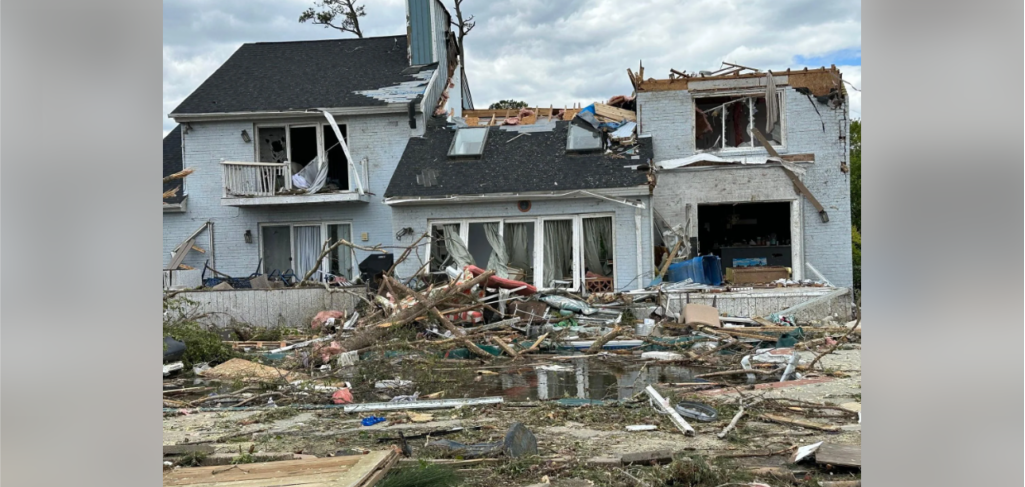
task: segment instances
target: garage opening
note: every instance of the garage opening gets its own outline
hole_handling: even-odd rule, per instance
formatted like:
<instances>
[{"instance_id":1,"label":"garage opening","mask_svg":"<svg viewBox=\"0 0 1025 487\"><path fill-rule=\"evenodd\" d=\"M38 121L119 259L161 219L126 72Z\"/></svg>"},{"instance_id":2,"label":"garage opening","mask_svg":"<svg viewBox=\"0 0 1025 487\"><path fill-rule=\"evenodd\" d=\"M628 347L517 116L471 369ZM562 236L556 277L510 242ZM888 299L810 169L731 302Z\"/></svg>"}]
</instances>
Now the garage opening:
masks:
<instances>
[{"instance_id":1,"label":"garage opening","mask_svg":"<svg viewBox=\"0 0 1025 487\"><path fill-rule=\"evenodd\" d=\"M769 203L714 204L698 205L698 250L703 255L713 254L721 258L724 275L732 275L731 268L761 266L793 267L791 245L791 202Z\"/></svg>"}]
</instances>

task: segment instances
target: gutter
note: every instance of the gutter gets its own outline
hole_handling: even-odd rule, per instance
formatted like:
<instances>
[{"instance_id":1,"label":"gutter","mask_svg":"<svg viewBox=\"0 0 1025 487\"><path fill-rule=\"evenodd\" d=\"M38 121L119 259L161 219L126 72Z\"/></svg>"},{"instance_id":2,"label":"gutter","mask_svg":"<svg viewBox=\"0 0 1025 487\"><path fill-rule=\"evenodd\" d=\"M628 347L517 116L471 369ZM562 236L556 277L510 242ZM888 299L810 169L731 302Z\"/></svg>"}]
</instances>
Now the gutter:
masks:
<instances>
[{"instance_id":1,"label":"gutter","mask_svg":"<svg viewBox=\"0 0 1025 487\"><path fill-rule=\"evenodd\" d=\"M312 115L316 116L321 109L305 110L269 111L247 112L203 113L172 113L167 116L179 123L198 121L225 121L242 119L247 120L254 120L308 117ZM336 116L371 115L401 113L406 113L408 108L406 103L389 103L391 104L362 107L341 107L322 109Z\"/></svg>"},{"instance_id":2,"label":"gutter","mask_svg":"<svg viewBox=\"0 0 1025 487\"><path fill-rule=\"evenodd\" d=\"M503 193L472 195L455 195L436 197L393 197L384 199L384 203L390 206L405 205L418 205L453 203L462 203L492 201L510 201L520 199L555 199L579 197L589 197L606 200L644 210L647 206L641 201L632 201L607 194L598 193L591 190L574 190L561 193L547 192ZM646 196L647 186L638 186L636 190L629 189L607 190L596 190L605 193L614 192L621 196ZM642 187L645 192L639 192Z\"/></svg>"}]
</instances>

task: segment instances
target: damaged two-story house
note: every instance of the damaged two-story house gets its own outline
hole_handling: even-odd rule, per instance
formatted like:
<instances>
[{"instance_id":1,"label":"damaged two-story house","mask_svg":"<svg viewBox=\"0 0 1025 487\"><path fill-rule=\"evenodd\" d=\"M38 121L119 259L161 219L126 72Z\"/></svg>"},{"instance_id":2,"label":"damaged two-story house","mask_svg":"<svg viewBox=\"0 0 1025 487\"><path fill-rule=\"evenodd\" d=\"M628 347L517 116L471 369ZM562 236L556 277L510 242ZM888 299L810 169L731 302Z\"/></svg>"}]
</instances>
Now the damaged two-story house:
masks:
<instances>
[{"instance_id":1,"label":"damaged two-story house","mask_svg":"<svg viewBox=\"0 0 1025 487\"><path fill-rule=\"evenodd\" d=\"M792 268L792 279L824 280L838 287L852 286L850 191L848 176L848 103L842 75L835 67L766 73L724 63L724 70L699 74L673 73L669 79L640 79L631 75L635 88L640 132L652 135L657 183L652 197L659 230L683 236L691 255L719 255L724 273L735 266L756 265Z\"/></svg>"},{"instance_id":2,"label":"damaged two-story house","mask_svg":"<svg viewBox=\"0 0 1025 487\"><path fill-rule=\"evenodd\" d=\"M392 211L381 199L410 137L422 135L440 100L444 101L461 72L457 67L458 49L451 28L451 17L439 0L407 0L407 34L389 37L243 44L229 59L168 115L180 124L165 138L165 172L186 167L194 169L175 200L165 200L163 220L164 267L201 269L207 263L223 274L244 277L257 272L274 276L290 273L300 277L315 267L325 242L343 239L367 246L393 243ZM318 279L348 281L358 275L357 265L369 252L342 246L322 260ZM468 92L455 97L470 108Z\"/></svg>"}]
</instances>

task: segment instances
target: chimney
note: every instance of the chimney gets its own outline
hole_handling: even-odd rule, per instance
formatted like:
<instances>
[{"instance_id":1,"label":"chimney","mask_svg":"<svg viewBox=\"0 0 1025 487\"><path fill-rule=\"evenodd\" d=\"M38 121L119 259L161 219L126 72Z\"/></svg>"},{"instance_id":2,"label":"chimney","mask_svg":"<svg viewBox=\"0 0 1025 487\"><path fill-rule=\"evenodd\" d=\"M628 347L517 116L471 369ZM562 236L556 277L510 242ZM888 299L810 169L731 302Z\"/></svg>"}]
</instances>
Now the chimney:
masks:
<instances>
[{"instance_id":1,"label":"chimney","mask_svg":"<svg viewBox=\"0 0 1025 487\"><path fill-rule=\"evenodd\" d=\"M407 18L407 35L410 65L414 66L431 64L439 61L444 41L444 32L447 27L447 22L443 25L437 25L443 20L447 19L448 15L444 8L437 4L437 0L406 0ZM438 42L439 36L443 40Z\"/></svg>"}]
</instances>

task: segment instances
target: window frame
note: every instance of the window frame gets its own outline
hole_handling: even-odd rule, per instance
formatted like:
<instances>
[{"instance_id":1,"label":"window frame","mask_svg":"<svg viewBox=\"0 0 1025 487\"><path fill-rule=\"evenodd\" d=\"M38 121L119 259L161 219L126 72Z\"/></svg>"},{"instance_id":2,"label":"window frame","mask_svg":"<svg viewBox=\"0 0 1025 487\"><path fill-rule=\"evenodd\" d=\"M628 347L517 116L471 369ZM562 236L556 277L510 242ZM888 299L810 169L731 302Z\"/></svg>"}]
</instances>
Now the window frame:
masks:
<instances>
[{"instance_id":1,"label":"window frame","mask_svg":"<svg viewBox=\"0 0 1025 487\"><path fill-rule=\"evenodd\" d=\"M296 247L295 228L305 226L319 226L321 238L320 243L322 249L327 239L329 225L348 225L350 238L354 235L354 228L352 220L332 220L328 221L301 222L301 221L278 222L264 222L258 223L259 246L259 259L265 259L265 252L263 236L263 231L264 227L289 227L290 250L289 261L289 267L294 270L293 264L296 258ZM355 279L357 272L356 258L355 249L350 247L350 253L352 260L353 266L350 270L350 276L341 276L352 282ZM319 270L328 269L329 263L330 255L326 255L321 261ZM265 274L267 269L262 269ZM281 269L282 272L287 269Z\"/></svg>"},{"instance_id":2,"label":"window frame","mask_svg":"<svg viewBox=\"0 0 1025 487\"><path fill-rule=\"evenodd\" d=\"M750 140L747 145L735 147L726 146L725 135L727 116L722 117L720 130L723 135L717 147L702 149L697 148L697 114L693 114L695 118L692 123L691 138L694 144L695 152L700 153L712 152L717 153L737 153L766 151L758 141L751 130L755 126L753 105L757 97L765 97L764 89L757 90L735 90L692 94L692 102L695 109L697 109L698 101L702 99L734 96L755 97L747 99L748 115L747 134ZM769 138L770 145L775 149L782 151L786 150L787 135L786 99L784 87L780 86L776 93L779 109L780 142L776 143Z\"/></svg>"},{"instance_id":3,"label":"window frame","mask_svg":"<svg viewBox=\"0 0 1025 487\"><path fill-rule=\"evenodd\" d=\"M330 123L317 121L301 121L299 122L277 122L255 123L253 129L254 136L253 141L254 162L260 161L260 130L270 128L283 128L285 133L286 157L286 164L296 163L303 164L308 162L294 161L292 157L292 140L289 132L293 128L316 127L317 151L318 157L322 160L327 161L324 130L332 131ZM348 169L348 188L344 191L351 192L357 191L353 176L355 170L354 163L345 162ZM346 123L337 123L347 146L351 143L350 134Z\"/></svg>"},{"instance_id":4,"label":"window frame","mask_svg":"<svg viewBox=\"0 0 1025 487\"><path fill-rule=\"evenodd\" d=\"M447 153L447 157L454 159L479 159L483 157L483 152L484 152L490 131L489 127L463 127L455 130L451 144ZM459 135L461 131L482 131L484 135L481 141L480 150L478 153L472 154L457 154L453 153L459 140Z\"/></svg>"},{"instance_id":5,"label":"window frame","mask_svg":"<svg viewBox=\"0 0 1025 487\"><path fill-rule=\"evenodd\" d=\"M596 212L591 213L568 215L552 215L533 217L504 217L500 216L465 218L449 218L427 219L427 229L446 224L460 224L460 237L469 248L469 224L475 223L500 222L499 235L504 238L505 225L513 223L534 223L533 257L534 261L534 280L528 284L534 285L538 290L550 290L543 281L544 261L544 222L552 220L571 220L573 231L573 255L572 259L573 285L568 291L580 293L584 286L583 218L612 218L613 266L613 284L618 283L619 265L616 256L618 245L615 212ZM431 242L427 243L426 256L430 260L432 253Z\"/></svg>"},{"instance_id":6,"label":"window frame","mask_svg":"<svg viewBox=\"0 0 1025 487\"><path fill-rule=\"evenodd\" d=\"M569 153L594 153L601 152L604 148L601 133L587 128L577 124L571 121L567 129L566 152ZM597 147L575 148L571 148L570 145L571 140L573 140L572 133L574 129L578 131L584 131L591 134L596 135Z\"/></svg>"}]
</instances>

